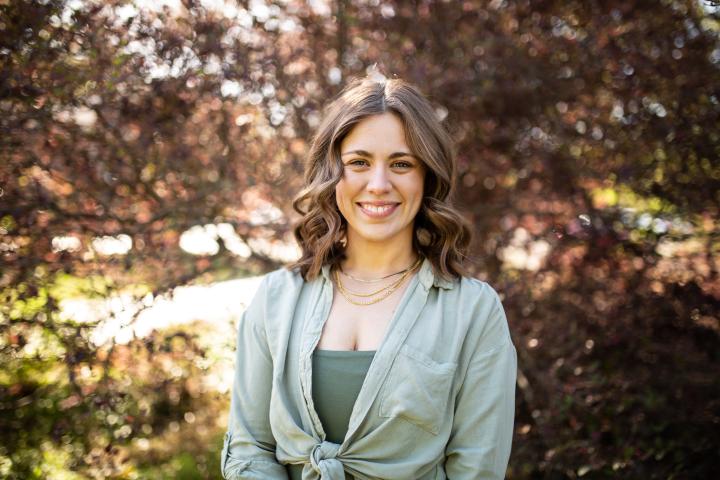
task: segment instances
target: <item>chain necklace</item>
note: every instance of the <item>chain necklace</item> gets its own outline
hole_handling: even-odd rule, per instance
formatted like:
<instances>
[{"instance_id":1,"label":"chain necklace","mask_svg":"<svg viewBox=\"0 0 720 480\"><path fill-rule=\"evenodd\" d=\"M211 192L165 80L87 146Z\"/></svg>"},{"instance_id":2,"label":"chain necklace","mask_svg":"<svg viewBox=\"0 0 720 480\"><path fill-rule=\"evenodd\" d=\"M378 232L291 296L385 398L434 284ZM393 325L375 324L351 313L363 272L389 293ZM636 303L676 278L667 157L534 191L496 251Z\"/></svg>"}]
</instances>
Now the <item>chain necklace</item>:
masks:
<instances>
[{"instance_id":1,"label":"chain necklace","mask_svg":"<svg viewBox=\"0 0 720 480\"><path fill-rule=\"evenodd\" d=\"M363 279L355 277L343 271L340 266L340 272L344 275L356 281L363 283L375 283L379 281L383 280L396 275L402 274L413 268L416 265L414 264L409 267L403 270L375 279Z\"/></svg>"},{"instance_id":2,"label":"chain necklace","mask_svg":"<svg viewBox=\"0 0 720 480\"><path fill-rule=\"evenodd\" d=\"M347 301L355 305L365 306L374 304L379 302L390 296L394 291L398 289L403 282L409 275L419 264L421 260L419 257L418 259L410 268L406 269L400 279L381 289L370 294L360 294L348 291L342 283L337 270L334 271L334 276L338 289ZM380 294L379 297L369 301L359 301L352 298L350 296L367 297L373 296Z\"/></svg>"},{"instance_id":3,"label":"chain necklace","mask_svg":"<svg viewBox=\"0 0 720 480\"><path fill-rule=\"evenodd\" d=\"M421 261L421 257L417 257L419 258L411 265L407 268L401 272L397 272L404 274L399 279L392 283L374 292L366 294L363 294L349 291L348 289L343 286L344 290L354 296L359 297L372 297L379 294L383 292L387 289L391 288L397 284L401 283L407 275L419 265Z\"/></svg>"},{"instance_id":4,"label":"chain necklace","mask_svg":"<svg viewBox=\"0 0 720 480\"><path fill-rule=\"evenodd\" d=\"M351 298L351 293L347 292L342 284L336 270L335 275L336 282L338 289L347 301L355 305L364 306L371 305L379 302L390 296L399 286L400 284L396 282L384 291L381 296L369 301L358 301ZM401 279L404 280L404 277Z\"/></svg>"},{"instance_id":5,"label":"chain necklace","mask_svg":"<svg viewBox=\"0 0 720 480\"><path fill-rule=\"evenodd\" d=\"M376 291L366 294L353 292L349 290L343 285L343 290L348 293L356 297L364 297L366 298L375 296L382 293L388 289L394 287L398 284L402 283L402 282L409 273L406 271L400 278L385 286Z\"/></svg>"}]
</instances>

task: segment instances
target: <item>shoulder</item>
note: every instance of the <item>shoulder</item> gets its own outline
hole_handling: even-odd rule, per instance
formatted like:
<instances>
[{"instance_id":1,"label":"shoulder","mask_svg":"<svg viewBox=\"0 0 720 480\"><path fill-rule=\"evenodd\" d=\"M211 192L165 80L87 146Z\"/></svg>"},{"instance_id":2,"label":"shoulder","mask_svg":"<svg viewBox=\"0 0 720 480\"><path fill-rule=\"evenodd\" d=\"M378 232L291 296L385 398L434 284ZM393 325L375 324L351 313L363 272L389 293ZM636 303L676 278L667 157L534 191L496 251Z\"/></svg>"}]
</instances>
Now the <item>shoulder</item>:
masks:
<instances>
[{"instance_id":1,"label":"shoulder","mask_svg":"<svg viewBox=\"0 0 720 480\"><path fill-rule=\"evenodd\" d=\"M460 279L455 281L455 286L458 295L463 307L472 306L502 306L501 298L497 291L487 282L471 277L460 277Z\"/></svg>"},{"instance_id":2,"label":"shoulder","mask_svg":"<svg viewBox=\"0 0 720 480\"><path fill-rule=\"evenodd\" d=\"M299 271L292 270L282 267L262 275L254 297L248 310L255 312L250 316L258 325L265 329L267 334L275 333L291 320L305 282Z\"/></svg>"},{"instance_id":3,"label":"shoulder","mask_svg":"<svg viewBox=\"0 0 720 480\"><path fill-rule=\"evenodd\" d=\"M267 313L280 316L280 312L293 311L301 296L302 292L308 292L308 289L304 288L308 283L304 279L298 269L290 269L282 267L264 274L257 292L261 297Z\"/></svg>"},{"instance_id":4,"label":"shoulder","mask_svg":"<svg viewBox=\"0 0 720 480\"><path fill-rule=\"evenodd\" d=\"M458 311L468 323L468 335L476 339L478 348L482 350L490 349L505 343L510 340L510 330L500 294L487 282L468 277L462 277L456 287L458 291Z\"/></svg>"},{"instance_id":5,"label":"shoulder","mask_svg":"<svg viewBox=\"0 0 720 480\"><path fill-rule=\"evenodd\" d=\"M251 308L260 308L264 311L271 306L268 300L273 298L275 302L278 299L287 298L287 294L291 294L295 289L299 289L303 285L304 281L299 271L290 270L284 267L282 267L261 275L251 302Z\"/></svg>"},{"instance_id":6,"label":"shoulder","mask_svg":"<svg viewBox=\"0 0 720 480\"><path fill-rule=\"evenodd\" d=\"M258 292L266 295L273 292L288 292L294 290L292 289L302 287L304 280L298 269L291 270L285 267L282 267L275 270L268 272L262 276L258 290Z\"/></svg>"}]
</instances>

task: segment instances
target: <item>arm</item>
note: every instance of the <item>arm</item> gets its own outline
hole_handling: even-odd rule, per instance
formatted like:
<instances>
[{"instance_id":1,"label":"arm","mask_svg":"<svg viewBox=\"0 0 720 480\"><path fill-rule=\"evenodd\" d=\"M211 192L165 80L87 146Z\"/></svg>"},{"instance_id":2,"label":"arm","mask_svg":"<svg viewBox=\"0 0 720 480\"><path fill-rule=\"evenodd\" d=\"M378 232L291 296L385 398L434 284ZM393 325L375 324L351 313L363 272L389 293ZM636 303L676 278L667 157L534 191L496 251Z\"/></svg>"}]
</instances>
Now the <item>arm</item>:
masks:
<instances>
[{"instance_id":1,"label":"arm","mask_svg":"<svg viewBox=\"0 0 720 480\"><path fill-rule=\"evenodd\" d=\"M241 316L238 328L234 379L231 398L231 404L228 427L221 456L221 469L223 477L228 480L253 479L287 479L287 470L277 462L275 455L276 443L271 431L269 420L269 410L272 381L272 360L268 347L264 326L267 284L267 275L262 281L253 299Z\"/></svg>"},{"instance_id":2,"label":"arm","mask_svg":"<svg viewBox=\"0 0 720 480\"><path fill-rule=\"evenodd\" d=\"M505 314L497 294L493 290L495 300L479 342L481 346L473 354L466 372L465 379L457 394L451 435L445 451L446 457L445 469L449 480L480 479L504 479L510 454L513 433L515 402L515 386L517 370L517 353L511 339Z\"/></svg>"}]
</instances>

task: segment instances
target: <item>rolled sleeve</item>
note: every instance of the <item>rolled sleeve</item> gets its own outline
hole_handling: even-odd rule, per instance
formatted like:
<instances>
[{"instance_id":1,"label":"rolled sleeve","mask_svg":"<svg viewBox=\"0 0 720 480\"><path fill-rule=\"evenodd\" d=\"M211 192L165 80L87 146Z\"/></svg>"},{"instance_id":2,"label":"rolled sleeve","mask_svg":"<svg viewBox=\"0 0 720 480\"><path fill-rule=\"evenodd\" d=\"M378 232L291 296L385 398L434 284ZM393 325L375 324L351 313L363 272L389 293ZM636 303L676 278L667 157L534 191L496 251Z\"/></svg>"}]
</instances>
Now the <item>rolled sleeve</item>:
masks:
<instances>
[{"instance_id":1,"label":"rolled sleeve","mask_svg":"<svg viewBox=\"0 0 720 480\"><path fill-rule=\"evenodd\" d=\"M493 307L490 312L481 344L483 347L492 344L489 348L480 348L475 351L466 371L464 381L457 394L451 435L446 447L446 457L445 468L448 478L452 480L477 479L504 479L511 449L514 422L515 400L515 387L517 372L517 352L511 340L505 314L499 299L495 293Z\"/></svg>"},{"instance_id":2,"label":"rolled sleeve","mask_svg":"<svg viewBox=\"0 0 720 480\"><path fill-rule=\"evenodd\" d=\"M267 275L262 281L254 297L240 318L237 335L235 369L228 427L221 455L221 469L224 480L254 479L288 479L285 467L279 464L275 456L276 443L271 431L269 416L269 409L272 384L272 358L269 351L264 326L267 286Z\"/></svg>"}]
</instances>

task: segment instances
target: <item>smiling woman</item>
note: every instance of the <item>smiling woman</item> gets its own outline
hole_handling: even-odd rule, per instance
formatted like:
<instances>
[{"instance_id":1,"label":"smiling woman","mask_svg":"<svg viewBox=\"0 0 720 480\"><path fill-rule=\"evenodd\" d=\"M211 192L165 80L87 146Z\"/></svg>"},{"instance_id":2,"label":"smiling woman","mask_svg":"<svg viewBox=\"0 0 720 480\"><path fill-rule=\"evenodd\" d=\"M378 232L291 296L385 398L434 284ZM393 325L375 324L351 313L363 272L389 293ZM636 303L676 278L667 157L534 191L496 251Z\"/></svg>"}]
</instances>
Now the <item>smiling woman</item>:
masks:
<instances>
[{"instance_id":1,"label":"smiling woman","mask_svg":"<svg viewBox=\"0 0 720 480\"><path fill-rule=\"evenodd\" d=\"M406 246L412 243L413 222L422 202L425 170L422 163L411 154L405 142L404 128L400 119L393 112L371 116L361 121L341 143L341 155L344 167L343 175L336 187L336 201L338 208L348 225L347 234L347 249L376 250L379 255L392 257L399 253L405 253ZM385 263L381 257L376 257L380 262ZM393 250L394 244L399 252Z\"/></svg>"},{"instance_id":2,"label":"smiling woman","mask_svg":"<svg viewBox=\"0 0 720 480\"><path fill-rule=\"evenodd\" d=\"M413 86L399 79L380 82L360 79L350 83L334 102L327 106L310 151L305 180L306 186L295 199L294 208L304 216L294 231L303 252L301 259L292 267L299 267L304 277L315 278L325 263L336 265L347 257L348 229L349 221L338 197L345 186L356 185L356 179L379 173L379 166L383 165L389 177L379 176L373 179L366 194L358 199L377 206L387 199L378 198L377 188L396 188L407 183L398 179L422 177L418 208L412 222L412 248L430 261L435 272L448 280L467 273L463 265L464 253L471 240L469 225L451 203L457 175L454 145L426 98ZM376 263L383 264L383 258L408 259L408 255L397 257L386 246L381 250L388 252ZM387 197L397 192L382 193Z\"/></svg>"},{"instance_id":3,"label":"smiling woman","mask_svg":"<svg viewBox=\"0 0 720 480\"><path fill-rule=\"evenodd\" d=\"M517 358L502 305L493 287L467 275L462 262L470 237L468 226L450 202L457 172L452 142L426 98L415 87L396 79L383 81L354 80L328 107L311 147L304 187L293 204L302 217L294 232L303 252L297 263L267 274L239 324L236 366L229 423L221 459L223 475L229 479L254 478L306 480L375 479L496 479L503 478L511 449Z\"/></svg>"}]
</instances>

